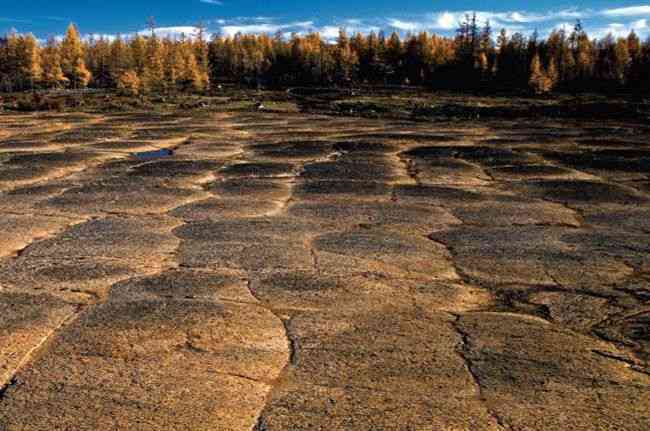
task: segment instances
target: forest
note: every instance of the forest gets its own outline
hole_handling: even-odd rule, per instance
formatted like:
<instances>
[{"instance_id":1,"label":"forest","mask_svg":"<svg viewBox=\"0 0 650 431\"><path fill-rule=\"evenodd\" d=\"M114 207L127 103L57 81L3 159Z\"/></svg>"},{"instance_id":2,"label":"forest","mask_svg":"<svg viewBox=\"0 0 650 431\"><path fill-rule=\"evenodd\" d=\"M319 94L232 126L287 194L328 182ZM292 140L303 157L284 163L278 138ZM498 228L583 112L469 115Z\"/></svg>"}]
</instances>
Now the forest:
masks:
<instances>
[{"instance_id":1,"label":"forest","mask_svg":"<svg viewBox=\"0 0 650 431\"><path fill-rule=\"evenodd\" d=\"M475 91L525 91L541 94L553 91L572 92L631 92L638 94L650 93L650 39L643 41L632 31L627 37L606 36L600 39L591 39L578 20L573 31L555 30L544 40L537 35L509 34L504 30L494 33L489 22L478 23L476 17L468 15L451 38L425 32L407 35L376 33L348 35L342 28L336 41L326 40L317 33L297 34L287 37L281 34L238 34L232 37L214 36L209 38L203 29L196 34L173 38L157 36L153 28L145 35L109 38L84 38L72 23L63 38L52 38L42 44L31 34L10 33L0 40L0 91L8 92L38 89L73 88L115 89L126 94L185 92L205 93L227 82L257 87L383 85L410 85L441 89Z\"/></svg>"}]
</instances>

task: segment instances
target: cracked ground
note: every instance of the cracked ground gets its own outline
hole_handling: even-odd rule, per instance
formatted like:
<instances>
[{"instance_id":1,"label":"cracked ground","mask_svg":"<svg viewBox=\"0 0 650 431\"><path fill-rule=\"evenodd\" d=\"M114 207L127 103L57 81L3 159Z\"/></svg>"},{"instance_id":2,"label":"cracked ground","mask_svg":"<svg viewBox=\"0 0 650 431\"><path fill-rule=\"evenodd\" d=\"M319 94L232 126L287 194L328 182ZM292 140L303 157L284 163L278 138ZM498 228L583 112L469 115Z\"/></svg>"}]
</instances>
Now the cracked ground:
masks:
<instances>
[{"instance_id":1,"label":"cracked ground","mask_svg":"<svg viewBox=\"0 0 650 431\"><path fill-rule=\"evenodd\" d=\"M208 114L47 114L0 116L0 430L649 430L650 421L650 128L635 125L562 121L414 123L282 113L235 112ZM154 158L135 157L144 151Z\"/></svg>"}]
</instances>

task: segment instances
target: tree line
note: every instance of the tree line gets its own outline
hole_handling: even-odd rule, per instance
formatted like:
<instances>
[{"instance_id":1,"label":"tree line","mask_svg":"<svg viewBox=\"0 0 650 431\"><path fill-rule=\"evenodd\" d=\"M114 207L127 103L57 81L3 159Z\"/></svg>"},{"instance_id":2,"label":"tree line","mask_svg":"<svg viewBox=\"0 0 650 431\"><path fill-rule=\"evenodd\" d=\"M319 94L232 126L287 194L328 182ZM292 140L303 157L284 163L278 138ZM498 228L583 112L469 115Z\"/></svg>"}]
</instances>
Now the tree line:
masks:
<instances>
[{"instance_id":1,"label":"tree line","mask_svg":"<svg viewBox=\"0 0 650 431\"><path fill-rule=\"evenodd\" d=\"M620 91L650 92L650 38L643 42L633 31L626 37L606 36L600 39L590 39L579 21L572 31L555 30L544 40L537 33L527 36L520 33L508 35L504 29L495 36L489 22L479 25L475 15L467 15L452 38L424 32L406 35L378 33L348 35L342 28L335 43L324 39L319 33L295 34L288 38L281 34L238 34L231 37L217 36L208 39L203 29L188 37L158 37L152 27L150 34L123 38L82 38L74 25L70 25L62 40L51 38L43 45L31 34L23 35L12 32L0 41L0 91L15 91L43 88L110 88L129 93L206 92L225 82L262 86L294 86L298 85L343 86L364 83L375 85L419 85L442 89L471 90L532 90L538 94L553 91Z\"/></svg>"}]
</instances>

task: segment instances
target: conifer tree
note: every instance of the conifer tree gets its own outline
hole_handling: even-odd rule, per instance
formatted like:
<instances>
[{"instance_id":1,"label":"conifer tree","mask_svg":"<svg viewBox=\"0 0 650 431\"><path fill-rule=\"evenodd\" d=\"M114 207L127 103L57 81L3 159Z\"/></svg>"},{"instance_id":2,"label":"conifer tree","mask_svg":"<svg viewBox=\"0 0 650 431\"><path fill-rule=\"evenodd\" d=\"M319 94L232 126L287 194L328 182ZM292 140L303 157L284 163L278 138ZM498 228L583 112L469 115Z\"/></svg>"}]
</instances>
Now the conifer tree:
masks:
<instances>
[{"instance_id":1,"label":"conifer tree","mask_svg":"<svg viewBox=\"0 0 650 431\"><path fill-rule=\"evenodd\" d=\"M110 87L113 83L110 66L111 62L111 43L107 38L101 37L98 39L91 38L88 42L85 52L85 60L86 66L92 75L92 85L99 88L105 88Z\"/></svg>"},{"instance_id":2,"label":"conifer tree","mask_svg":"<svg viewBox=\"0 0 650 431\"><path fill-rule=\"evenodd\" d=\"M185 38L178 42L179 44L180 62L178 82L183 90L194 91L200 91L204 90L202 78L191 41Z\"/></svg>"},{"instance_id":3,"label":"conifer tree","mask_svg":"<svg viewBox=\"0 0 650 431\"><path fill-rule=\"evenodd\" d=\"M621 85L625 83L627 73L629 69L631 62L629 49L627 39L619 38L616 43L614 50L614 66L615 78Z\"/></svg>"},{"instance_id":4,"label":"conifer tree","mask_svg":"<svg viewBox=\"0 0 650 431\"><path fill-rule=\"evenodd\" d=\"M147 55L147 45L146 41L142 35L138 35L131 40L129 45L131 53L132 63L132 68L138 75L142 76L144 72Z\"/></svg>"},{"instance_id":5,"label":"conifer tree","mask_svg":"<svg viewBox=\"0 0 650 431\"><path fill-rule=\"evenodd\" d=\"M348 83L353 80L354 76L356 73L356 69L359 63L359 59L356 53L352 49L348 35L344 28L340 28L339 33L337 47L337 52L336 61L337 59L336 71L337 81Z\"/></svg>"},{"instance_id":6,"label":"conifer tree","mask_svg":"<svg viewBox=\"0 0 650 431\"><path fill-rule=\"evenodd\" d=\"M164 86L167 92L171 92L175 91L179 88L180 82L179 84L183 61L178 44L172 42L172 41L168 39L164 41Z\"/></svg>"},{"instance_id":7,"label":"conifer tree","mask_svg":"<svg viewBox=\"0 0 650 431\"><path fill-rule=\"evenodd\" d=\"M85 63L83 58L79 57L76 61L73 71L73 77L72 81L74 86L77 88L85 88L90 81L92 76L90 72L86 67Z\"/></svg>"},{"instance_id":8,"label":"conifer tree","mask_svg":"<svg viewBox=\"0 0 650 431\"><path fill-rule=\"evenodd\" d=\"M549 92L551 88L551 83L548 77L544 71L542 67L539 55L536 53L533 57L530 68L531 72L529 80L529 84L532 90L537 94L543 94Z\"/></svg>"},{"instance_id":9,"label":"conifer tree","mask_svg":"<svg viewBox=\"0 0 650 431\"><path fill-rule=\"evenodd\" d=\"M42 79L43 85L47 88L58 88L65 84L68 80L65 76L61 67L61 62L59 52L59 48L55 39L54 38L50 38L42 52Z\"/></svg>"},{"instance_id":10,"label":"conifer tree","mask_svg":"<svg viewBox=\"0 0 650 431\"><path fill-rule=\"evenodd\" d=\"M545 92L556 86L566 90L601 90L619 88L650 91L650 40L642 42L633 31L625 38L604 37L598 41L590 40L579 22L569 36L562 30L553 31L545 41L518 33L509 35L502 29L494 46L489 22L480 27L475 15L468 15L453 38L423 32L402 37L395 32L387 38L383 33L356 34L349 36L342 30L335 44L323 39L318 33L294 35L288 40L283 34L267 35L238 34L232 37L215 37L208 42L203 28L192 38L158 37L153 30L150 36L140 35L125 39L118 37L110 41L104 38L83 40L75 27L71 24L61 44L51 40L41 47L34 37L11 32L0 40L0 91L24 90L39 85L52 89L66 83L75 88L89 85L102 88L135 88L139 91L206 91L211 81L226 80L247 84L302 85L361 82L376 83L409 83L459 89L490 88L487 84L495 77L499 87L517 89L532 87L537 92Z\"/></svg>"},{"instance_id":11,"label":"conifer tree","mask_svg":"<svg viewBox=\"0 0 650 431\"><path fill-rule=\"evenodd\" d=\"M37 40L32 34L27 34L29 35L19 37L17 51L17 72L23 88L28 87L32 89L34 88L36 83L40 81L42 74L40 51Z\"/></svg>"},{"instance_id":12,"label":"conifer tree","mask_svg":"<svg viewBox=\"0 0 650 431\"><path fill-rule=\"evenodd\" d=\"M554 59L550 59L546 74L548 79L549 91L556 87L558 83L559 79L559 74Z\"/></svg>"},{"instance_id":13,"label":"conifer tree","mask_svg":"<svg viewBox=\"0 0 650 431\"><path fill-rule=\"evenodd\" d=\"M20 42L19 41L19 36L15 30L11 30L7 35L5 43L3 48L2 63L0 63L0 68L2 68L2 90L10 92L16 90L20 85L19 81L20 77L18 72L19 64L18 55Z\"/></svg>"},{"instance_id":14,"label":"conifer tree","mask_svg":"<svg viewBox=\"0 0 650 431\"><path fill-rule=\"evenodd\" d=\"M133 70L134 67L132 55L130 48L120 35L118 35L111 44L108 64L109 72L112 82L116 83L119 77L128 70Z\"/></svg>"},{"instance_id":15,"label":"conifer tree","mask_svg":"<svg viewBox=\"0 0 650 431\"><path fill-rule=\"evenodd\" d=\"M165 84L165 78L163 58L163 46L159 39L152 30L152 35L147 39L146 56L143 67L142 78L142 86L146 92L160 92L164 90Z\"/></svg>"},{"instance_id":16,"label":"conifer tree","mask_svg":"<svg viewBox=\"0 0 650 431\"><path fill-rule=\"evenodd\" d=\"M198 31L195 39L194 46L195 55L197 62L199 73L199 87L203 90L208 90L210 83L209 51L209 49L205 34L205 28L202 23L198 25ZM262 35L262 40L266 41L265 35ZM268 49L265 45L264 49Z\"/></svg>"},{"instance_id":17,"label":"conifer tree","mask_svg":"<svg viewBox=\"0 0 650 431\"><path fill-rule=\"evenodd\" d=\"M62 70L74 88L85 87L90 80L91 75L86 67L84 59L84 46L78 31L74 24L70 24L60 47L61 62Z\"/></svg>"}]
</instances>

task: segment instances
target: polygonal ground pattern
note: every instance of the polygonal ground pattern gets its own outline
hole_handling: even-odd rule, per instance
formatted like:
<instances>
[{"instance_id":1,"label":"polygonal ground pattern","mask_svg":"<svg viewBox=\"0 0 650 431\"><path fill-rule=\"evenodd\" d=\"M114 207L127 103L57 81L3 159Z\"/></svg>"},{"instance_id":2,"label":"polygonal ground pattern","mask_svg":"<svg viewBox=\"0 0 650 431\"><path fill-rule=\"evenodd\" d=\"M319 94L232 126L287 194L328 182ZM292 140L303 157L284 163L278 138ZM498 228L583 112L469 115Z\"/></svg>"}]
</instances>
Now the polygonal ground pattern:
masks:
<instances>
[{"instance_id":1,"label":"polygonal ground pattern","mask_svg":"<svg viewBox=\"0 0 650 431\"><path fill-rule=\"evenodd\" d=\"M190 113L61 114L0 116L0 402L0 430L532 430L650 430L650 172L647 130L630 125L472 122L430 124L297 114L240 111L193 117Z\"/></svg>"}]
</instances>

